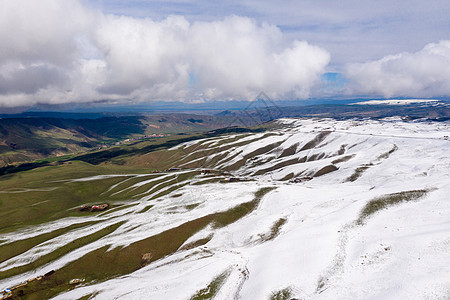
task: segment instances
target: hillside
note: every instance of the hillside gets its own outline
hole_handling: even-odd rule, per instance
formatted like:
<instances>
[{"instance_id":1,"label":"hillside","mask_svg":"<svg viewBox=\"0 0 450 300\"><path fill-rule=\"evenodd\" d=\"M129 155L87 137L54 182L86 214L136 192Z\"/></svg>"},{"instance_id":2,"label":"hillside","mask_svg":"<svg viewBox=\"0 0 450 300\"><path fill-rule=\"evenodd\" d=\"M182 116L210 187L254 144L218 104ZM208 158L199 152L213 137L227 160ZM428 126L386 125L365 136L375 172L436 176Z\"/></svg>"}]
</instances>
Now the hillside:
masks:
<instances>
[{"instance_id":1,"label":"hillside","mask_svg":"<svg viewBox=\"0 0 450 300\"><path fill-rule=\"evenodd\" d=\"M259 129L242 132L219 131L189 136L178 136L152 146L148 141L127 145L65 160L58 164L0 176L1 213L0 242L0 289L17 287L12 292L12 299L115 299L293 299L412 299L443 299L450 294L450 271L444 263L450 260L449 244L450 184L450 123L425 120L406 121L399 118L338 120L322 118L289 119L285 118ZM105 211L96 211L93 207L103 203L110 205Z\"/></svg>"},{"instance_id":2,"label":"hillside","mask_svg":"<svg viewBox=\"0 0 450 300\"><path fill-rule=\"evenodd\" d=\"M154 115L150 116L136 115L132 116L106 117L87 119L55 118L34 117L24 118L6 118L0 119L0 167L13 163L42 159L52 156L58 156L84 152L98 148L113 145L117 142L129 139L133 140L138 139L152 138L157 135L163 135L196 132L214 129L232 125L233 120L226 117L203 116L188 114L169 114L165 115Z\"/></svg>"}]
</instances>

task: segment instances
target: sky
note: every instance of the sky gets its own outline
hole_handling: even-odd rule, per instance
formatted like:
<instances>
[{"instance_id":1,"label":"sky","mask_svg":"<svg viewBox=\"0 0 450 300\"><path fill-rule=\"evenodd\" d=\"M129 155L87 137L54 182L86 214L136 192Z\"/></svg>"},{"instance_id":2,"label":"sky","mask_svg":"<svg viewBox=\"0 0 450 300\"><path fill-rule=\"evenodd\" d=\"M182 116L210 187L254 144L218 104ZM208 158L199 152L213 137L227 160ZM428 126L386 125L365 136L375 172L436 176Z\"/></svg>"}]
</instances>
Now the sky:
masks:
<instances>
[{"instance_id":1,"label":"sky","mask_svg":"<svg viewBox=\"0 0 450 300\"><path fill-rule=\"evenodd\" d=\"M363 1L359 0L237 1L176 0L172 1L137 0L0 0L0 107L25 107L39 104L102 103L114 104L149 103L156 101L180 101L192 103L220 100L251 100L262 90L275 100L299 100L315 98L347 99L352 98L449 98L450 91L450 0L395 0Z\"/></svg>"}]
</instances>

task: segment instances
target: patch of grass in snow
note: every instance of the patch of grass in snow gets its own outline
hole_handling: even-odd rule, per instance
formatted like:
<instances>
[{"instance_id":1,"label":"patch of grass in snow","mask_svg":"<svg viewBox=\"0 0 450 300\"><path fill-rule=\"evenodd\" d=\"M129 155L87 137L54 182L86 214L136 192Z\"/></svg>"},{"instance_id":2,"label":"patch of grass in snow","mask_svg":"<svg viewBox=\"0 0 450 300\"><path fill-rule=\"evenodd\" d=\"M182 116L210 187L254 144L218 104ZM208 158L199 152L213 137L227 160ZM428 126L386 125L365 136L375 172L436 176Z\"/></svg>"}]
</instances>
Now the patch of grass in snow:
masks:
<instances>
[{"instance_id":1,"label":"patch of grass in snow","mask_svg":"<svg viewBox=\"0 0 450 300\"><path fill-rule=\"evenodd\" d=\"M210 282L206 288L200 290L194 295L189 299L191 300L195 300L212 299L219 291L221 287L222 287L230 273L230 270L227 270L216 277Z\"/></svg>"},{"instance_id":2,"label":"patch of grass in snow","mask_svg":"<svg viewBox=\"0 0 450 300\"><path fill-rule=\"evenodd\" d=\"M99 222L97 221L93 221L89 222L85 222L71 225L67 227L58 229L50 232L39 235L26 239L20 240L7 244L0 246L0 262L5 261L15 256L25 252L30 249L39 244L49 240L66 233L72 230L86 226L89 226Z\"/></svg>"},{"instance_id":3,"label":"patch of grass in snow","mask_svg":"<svg viewBox=\"0 0 450 300\"><path fill-rule=\"evenodd\" d=\"M142 213L146 212L154 206L155 205L148 205L145 207L140 211L137 213Z\"/></svg>"},{"instance_id":4,"label":"patch of grass in snow","mask_svg":"<svg viewBox=\"0 0 450 300\"><path fill-rule=\"evenodd\" d=\"M276 189L276 187L264 187L255 192L255 200L260 201L265 195L271 191Z\"/></svg>"},{"instance_id":5,"label":"patch of grass in snow","mask_svg":"<svg viewBox=\"0 0 450 300\"><path fill-rule=\"evenodd\" d=\"M255 194L255 198L251 201L240 204L232 208L225 212L218 213L215 219L214 227L219 228L224 227L235 222L248 214L254 210L258 205L263 196L277 188L275 187L267 187L259 189Z\"/></svg>"},{"instance_id":6,"label":"patch of grass in snow","mask_svg":"<svg viewBox=\"0 0 450 300\"><path fill-rule=\"evenodd\" d=\"M295 175L294 173L290 173L288 174L284 177L280 180L282 181L286 181L292 179Z\"/></svg>"},{"instance_id":7,"label":"patch of grass in snow","mask_svg":"<svg viewBox=\"0 0 450 300\"><path fill-rule=\"evenodd\" d=\"M195 171L191 171L177 174L175 180L180 183L181 182L192 179L194 177L197 175L200 175L201 172L197 170L193 170Z\"/></svg>"},{"instance_id":8,"label":"patch of grass in snow","mask_svg":"<svg viewBox=\"0 0 450 300\"><path fill-rule=\"evenodd\" d=\"M183 167L191 168L206 167L211 167L216 166L218 162L226 158L228 154L227 152L222 153L216 155L214 151L212 150L207 151L209 152L203 153L202 154L204 159L203 159L199 161L191 162L184 164L183 163Z\"/></svg>"},{"instance_id":9,"label":"patch of grass in snow","mask_svg":"<svg viewBox=\"0 0 450 300\"><path fill-rule=\"evenodd\" d=\"M372 200L368 202L362 210L359 217L356 221L356 225L364 225L365 220L377 212L388 207L404 202L416 200L422 197L427 194L430 190L412 190L410 191L404 191L402 192L389 194Z\"/></svg>"},{"instance_id":10,"label":"patch of grass in snow","mask_svg":"<svg viewBox=\"0 0 450 300\"><path fill-rule=\"evenodd\" d=\"M328 280L328 279L322 276L321 276L318 281L318 283L316 289L316 293L321 293L326 284Z\"/></svg>"},{"instance_id":11,"label":"patch of grass in snow","mask_svg":"<svg viewBox=\"0 0 450 300\"><path fill-rule=\"evenodd\" d=\"M316 147L332 132L330 131L322 131L313 139L304 145L298 152L299 152L311 149Z\"/></svg>"},{"instance_id":12,"label":"patch of grass in snow","mask_svg":"<svg viewBox=\"0 0 450 300\"><path fill-rule=\"evenodd\" d=\"M76 300L87 300L94 299L95 296L98 295L99 292L97 291L93 293L91 293L89 294L81 297Z\"/></svg>"},{"instance_id":13,"label":"patch of grass in snow","mask_svg":"<svg viewBox=\"0 0 450 300\"><path fill-rule=\"evenodd\" d=\"M270 240L274 238L279 234L282 227L287 221L287 219L285 218L281 218L276 222L274 223L272 227L269 235L267 240Z\"/></svg>"},{"instance_id":14,"label":"patch of grass in snow","mask_svg":"<svg viewBox=\"0 0 450 300\"><path fill-rule=\"evenodd\" d=\"M348 161L349 160L355 156L354 154L352 155L347 155L340 158L336 159L332 161L332 164L336 164Z\"/></svg>"},{"instance_id":15,"label":"patch of grass in snow","mask_svg":"<svg viewBox=\"0 0 450 300\"><path fill-rule=\"evenodd\" d=\"M294 155L296 152L297 148L299 145L299 143L295 143L289 147L283 150L283 151L279 157L277 158L282 158L288 156Z\"/></svg>"},{"instance_id":16,"label":"patch of grass in snow","mask_svg":"<svg viewBox=\"0 0 450 300\"><path fill-rule=\"evenodd\" d=\"M183 206L188 210L191 210L195 208L201 204L199 203L194 203L196 204L191 204Z\"/></svg>"},{"instance_id":17,"label":"patch of grass in snow","mask_svg":"<svg viewBox=\"0 0 450 300\"><path fill-rule=\"evenodd\" d=\"M189 243L184 245L179 249L181 250L188 250L204 245L210 241L212 239L213 235L212 234L206 237Z\"/></svg>"},{"instance_id":18,"label":"patch of grass in snow","mask_svg":"<svg viewBox=\"0 0 450 300\"><path fill-rule=\"evenodd\" d=\"M294 158L294 159L287 160L276 164L270 167L263 169L261 169L254 173L254 175L260 175L265 174L269 172L283 168L291 165L301 163L299 159L298 158Z\"/></svg>"},{"instance_id":19,"label":"patch of grass in snow","mask_svg":"<svg viewBox=\"0 0 450 300\"><path fill-rule=\"evenodd\" d=\"M362 176L363 173L368 169L369 169L372 164L368 164L370 165L366 165L356 168L353 174L346 179L345 181L349 182L353 182L355 181Z\"/></svg>"},{"instance_id":20,"label":"patch of grass in snow","mask_svg":"<svg viewBox=\"0 0 450 300\"><path fill-rule=\"evenodd\" d=\"M310 162L311 161L317 161L322 159L326 157L326 154L324 153L316 153L312 155L306 157L306 161Z\"/></svg>"},{"instance_id":21,"label":"patch of grass in snow","mask_svg":"<svg viewBox=\"0 0 450 300\"><path fill-rule=\"evenodd\" d=\"M382 154L376 159L379 160L385 159L389 158L390 155L398 149L398 146L394 144L393 148L387 152L383 154Z\"/></svg>"},{"instance_id":22,"label":"patch of grass in snow","mask_svg":"<svg viewBox=\"0 0 450 300\"><path fill-rule=\"evenodd\" d=\"M280 218L273 224L269 233L259 235L261 239L265 242L274 239L279 234L282 227L287 221L287 219L285 218Z\"/></svg>"},{"instance_id":23,"label":"patch of grass in snow","mask_svg":"<svg viewBox=\"0 0 450 300\"><path fill-rule=\"evenodd\" d=\"M316 172L313 176L314 177L318 177L327 174L331 172L333 172L339 169L339 168L333 165L327 165Z\"/></svg>"},{"instance_id":24,"label":"patch of grass in snow","mask_svg":"<svg viewBox=\"0 0 450 300\"><path fill-rule=\"evenodd\" d=\"M272 300L287 300L291 299L292 295L292 288L290 287L288 287L281 290L272 292L269 299Z\"/></svg>"}]
</instances>

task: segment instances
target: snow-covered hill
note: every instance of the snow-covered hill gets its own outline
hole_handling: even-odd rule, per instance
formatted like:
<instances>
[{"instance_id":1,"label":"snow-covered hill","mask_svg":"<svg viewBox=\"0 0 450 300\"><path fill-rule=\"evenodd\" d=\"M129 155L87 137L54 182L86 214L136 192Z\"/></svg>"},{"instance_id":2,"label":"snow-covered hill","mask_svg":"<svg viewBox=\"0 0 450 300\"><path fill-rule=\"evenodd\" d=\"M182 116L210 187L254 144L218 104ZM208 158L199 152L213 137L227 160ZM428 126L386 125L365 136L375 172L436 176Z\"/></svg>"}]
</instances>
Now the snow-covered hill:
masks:
<instances>
[{"instance_id":1,"label":"snow-covered hill","mask_svg":"<svg viewBox=\"0 0 450 300\"><path fill-rule=\"evenodd\" d=\"M93 216L67 218L0 236L2 245L87 221L98 221L98 223L74 230L40 244L0 264L0 272L31 263L72 241L115 224L120 224L114 231L36 269L0 281L0 288L7 288L50 270L59 270L108 244L110 251L119 251L150 237L180 228L189 221L211 219L187 238L177 250L154 260L146 261L142 268L122 276L94 282L87 282L59 295L55 299L77 299L88 295L94 299L301 299L450 299L450 122L404 121L398 118L378 120L280 119L278 128L260 133L228 135L193 141L178 146L168 151L181 156L174 163L177 169L161 173L120 175L120 180L104 192L112 195L140 190L131 197L128 207ZM118 175L77 178L73 181L101 181ZM221 221L222 216L239 215L227 221Z\"/></svg>"}]
</instances>

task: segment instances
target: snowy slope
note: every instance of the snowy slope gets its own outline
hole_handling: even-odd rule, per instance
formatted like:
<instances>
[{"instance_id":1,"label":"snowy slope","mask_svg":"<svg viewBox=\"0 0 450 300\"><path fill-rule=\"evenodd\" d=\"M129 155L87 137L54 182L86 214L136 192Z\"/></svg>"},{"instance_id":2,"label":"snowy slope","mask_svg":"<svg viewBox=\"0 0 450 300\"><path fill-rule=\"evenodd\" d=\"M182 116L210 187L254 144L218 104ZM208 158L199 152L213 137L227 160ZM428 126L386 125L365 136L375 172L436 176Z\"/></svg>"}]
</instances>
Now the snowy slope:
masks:
<instances>
[{"instance_id":1,"label":"snowy slope","mask_svg":"<svg viewBox=\"0 0 450 300\"><path fill-rule=\"evenodd\" d=\"M381 120L284 119L277 121L284 126L270 132L247 134L193 141L177 148L187 148L197 144L217 151L204 166L218 170L227 170L235 177L253 180L227 183L221 182L193 185L205 178L201 174L175 191L156 199L151 198L162 189L153 188L132 200L135 205L94 219L102 220L101 227L96 226L95 230L122 221L126 222L112 233L36 270L0 281L0 288L5 288L32 277L61 267L104 245L125 246L208 214L224 211L253 199L255 192L265 187L275 188L262 198L255 210L232 224L219 228L209 225L188 239L184 245L209 237L206 244L186 250L181 247L178 251L127 275L101 282L83 285L59 295L54 299L76 299L89 294L94 299L189 299L216 279L221 278L215 299L267 299L283 293L290 299L450 299L450 140L450 124L445 122L403 121L397 117ZM75 230L35 247L26 252L0 264L0 271L26 264L84 234L86 230ZM64 219L16 234L2 235L0 239L9 242L80 222L79 218ZM139 179L130 189L137 188L156 180L170 180L189 171L185 169L155 177L131 174L122 180ZM105 177L76 178L76 180L101 180ZM118 184L110 188L118 193L123 192ZM376 208L366 214L369 205L375 203ZM154 205L151 210L141 211L150 203ZM188 205L196 205L193 209L184 209Z\"/></svg>"}]
</instances>

